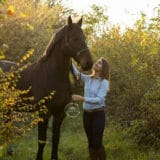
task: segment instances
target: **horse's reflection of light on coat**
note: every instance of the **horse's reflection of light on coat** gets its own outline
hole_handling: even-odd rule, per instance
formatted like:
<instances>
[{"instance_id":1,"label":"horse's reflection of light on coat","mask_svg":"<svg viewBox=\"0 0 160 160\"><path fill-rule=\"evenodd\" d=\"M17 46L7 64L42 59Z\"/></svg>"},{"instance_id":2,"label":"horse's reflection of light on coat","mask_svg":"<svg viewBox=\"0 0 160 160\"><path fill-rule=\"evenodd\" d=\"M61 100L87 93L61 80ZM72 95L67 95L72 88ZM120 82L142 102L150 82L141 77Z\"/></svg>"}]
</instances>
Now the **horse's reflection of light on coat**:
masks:
<instances>
[{"instance_id":1,"label":"horse's reflection of light on coat","mask_svg":"<svg viewBox=\"0 0 160 160\"><path fill-rule=\"evenodd\" d=\"M68 24L63 27L56 35L52 37L43 55L36 61L23 71L20 73L21 77L17 85L18 89L28 89L31 85L31 95L34 95L35 103L44 97L50 94L50 92L54 90L55 94L51 100L45 104L48 110L47 114L41 115L44 120L43 122L39 122L38 127L38 150L36 160L43 160L43 152L45 144L40 142L46 142L47 135L46 134L49 118L53 115L52 134L52 143L51 160L58 160L58 147L60 135L60 127L63 120L65 116L64 109L67 103L71 101L71 90L69 77L70 65L70 61L72 57L76 62L80 64L80 65L83 70L87 70L91 68L93 62L88 48L86 43L84 34L81 28L82 22L82 18L76 23L72 23L70 15L68 19ZM1 67L3 62L0 62Z\"/></svg>"}]
</instances>

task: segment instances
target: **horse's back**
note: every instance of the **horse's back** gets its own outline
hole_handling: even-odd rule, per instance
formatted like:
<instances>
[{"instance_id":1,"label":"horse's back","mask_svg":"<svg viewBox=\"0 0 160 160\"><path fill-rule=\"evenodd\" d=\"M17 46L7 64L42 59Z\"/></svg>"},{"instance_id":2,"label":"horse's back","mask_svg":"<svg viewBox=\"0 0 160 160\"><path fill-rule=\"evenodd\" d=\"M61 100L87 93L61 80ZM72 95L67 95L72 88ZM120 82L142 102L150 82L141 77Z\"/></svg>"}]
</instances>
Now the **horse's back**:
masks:
<instances>
[{"instance_id":1,"label":"horse's back","mask_svg":"<svg viewBox=\"0 0 160 160\"><path fill-rule=\"evenodd\" d=\"M0 68L4 71L2 72L6 72L10 71L10 70L12 66L16 66L16 63L11 61L5 60L0 60Z\"/></svg>"}]
</instances>

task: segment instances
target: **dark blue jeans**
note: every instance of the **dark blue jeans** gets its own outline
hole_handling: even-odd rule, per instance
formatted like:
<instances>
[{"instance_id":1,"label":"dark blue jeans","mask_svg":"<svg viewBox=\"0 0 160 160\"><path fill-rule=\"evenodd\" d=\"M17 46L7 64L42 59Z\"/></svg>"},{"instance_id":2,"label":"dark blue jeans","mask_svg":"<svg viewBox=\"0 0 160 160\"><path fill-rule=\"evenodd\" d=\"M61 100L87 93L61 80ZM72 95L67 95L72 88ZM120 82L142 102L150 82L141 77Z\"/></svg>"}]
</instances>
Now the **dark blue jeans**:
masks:
<instances>
[{"instance_id":1,"label":"dark blue jeans","mask_svg":"<svg viewBox=\"0 0 160 160\"><path fill-rule=\"evenodd\" d=\"M97 150L101 148L102 147L103 131L104 133L105 123L105 111L88 112L85 112L84 110L83 115L83 123L86 134L87 135L88 143L89 148L91 148L95 150Z\"/></svg>"}]
</instances>

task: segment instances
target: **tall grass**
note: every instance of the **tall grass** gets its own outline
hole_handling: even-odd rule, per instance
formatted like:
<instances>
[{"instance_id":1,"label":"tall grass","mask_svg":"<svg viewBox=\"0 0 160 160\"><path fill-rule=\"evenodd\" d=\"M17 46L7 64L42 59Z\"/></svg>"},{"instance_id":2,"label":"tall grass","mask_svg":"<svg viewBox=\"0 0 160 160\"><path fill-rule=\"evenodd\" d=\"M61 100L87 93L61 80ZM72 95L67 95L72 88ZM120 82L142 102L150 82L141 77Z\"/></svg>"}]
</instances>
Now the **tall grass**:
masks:
<instances>
[{"instance_id":1,"label":"tall grass","mask_svg":"<svg viewBox=\"0 0 160 160\"><path fill-rule=\"evenodd\" d=\"M116 123L112 123L111 121L107 119L106 128L105 127L104 138L104 144L106 149L108 160L159 160L160 158L160 154L158 151L140 146L138 146L130 139L129 138L126 130L122 130ZM82 118L82 112L78 117L74 118L66 117L62 125L61 132L61 137L59 147L59 159L62 160L89 160L87 146L87 140L83 129ZM30 133L26 135L21 139L14 144L14 152L13 156L5 156L4 160L34 160L36 156L37 146L37 128L34 128ZM50 122L48 129L48 137L46 146L44 152L44 160L50 160L51 146L51 124Z\"/></svg>"}]
</instances>

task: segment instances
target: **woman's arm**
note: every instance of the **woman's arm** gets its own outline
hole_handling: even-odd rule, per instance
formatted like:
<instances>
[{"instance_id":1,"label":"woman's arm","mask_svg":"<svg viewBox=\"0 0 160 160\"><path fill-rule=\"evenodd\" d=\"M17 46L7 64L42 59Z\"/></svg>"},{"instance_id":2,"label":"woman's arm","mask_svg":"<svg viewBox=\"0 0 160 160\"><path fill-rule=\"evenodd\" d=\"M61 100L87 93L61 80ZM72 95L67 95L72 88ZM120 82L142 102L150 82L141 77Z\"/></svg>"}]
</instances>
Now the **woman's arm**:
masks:
<instances>
[{"instance_id":1,"label":"woman's arm","mask_svg":"<svg viewBox=\"0 0 160 160\"><path fill-rule=\"evenodd\" d=\"M86 80L89 76L90 75L86 75L84 74L79 72L75 65L73 63L71 64L72 66L74 75L77 76L80 74L80 78L84 83Z\"/></svg>"},{"instance_id":2,"label":"woman's arm","mask_svg":"<svg viewBox=\"0 0 160 160\"><path fill-rule=\"evenodd\" d=\"M84 97L80 95L74 95L76 94L72 95L72 99L73 101L84 102L82 101L89 103L93 103L100 104L104 101L107 94L107 93L109 86L109 82L108 81L104 81L100 87L98 93L96 97Z\"/></svg>"},{"instance_id":3,"label":"woman's arm","mask_svg":"<svg viewBox=\"0 0 160 160\"><path fill-rule=\"evenodd\" d=\"M81 102L85 101L84 100L84 97L80 95L74 94L72 96L72 100L76 102L76 101Z\"/></svg>"}]
</instances>

